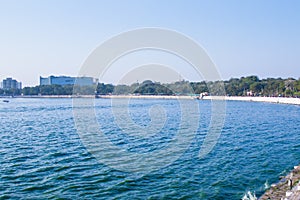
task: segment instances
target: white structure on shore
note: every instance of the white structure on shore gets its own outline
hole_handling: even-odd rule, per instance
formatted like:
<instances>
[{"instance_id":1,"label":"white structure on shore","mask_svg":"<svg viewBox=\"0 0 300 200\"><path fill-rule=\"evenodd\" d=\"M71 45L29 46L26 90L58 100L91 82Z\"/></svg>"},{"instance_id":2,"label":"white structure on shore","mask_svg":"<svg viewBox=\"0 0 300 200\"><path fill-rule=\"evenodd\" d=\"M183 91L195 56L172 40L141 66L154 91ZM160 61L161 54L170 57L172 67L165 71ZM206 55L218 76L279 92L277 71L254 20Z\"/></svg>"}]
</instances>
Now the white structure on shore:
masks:
<instances>
[{"instance_id":1,"label":"white structure on shore","mask_svg":"<svg viewBox=\"0 0 300 200\"><path fill-rule=\"evenodd\" d=\"M60 76L50 76L45 78L40 76L40 85L72 85L74 84L84 86L95 85L97 80L93 80L95 79L91 77L78 77Z\"/></svg>"}]
</instances>

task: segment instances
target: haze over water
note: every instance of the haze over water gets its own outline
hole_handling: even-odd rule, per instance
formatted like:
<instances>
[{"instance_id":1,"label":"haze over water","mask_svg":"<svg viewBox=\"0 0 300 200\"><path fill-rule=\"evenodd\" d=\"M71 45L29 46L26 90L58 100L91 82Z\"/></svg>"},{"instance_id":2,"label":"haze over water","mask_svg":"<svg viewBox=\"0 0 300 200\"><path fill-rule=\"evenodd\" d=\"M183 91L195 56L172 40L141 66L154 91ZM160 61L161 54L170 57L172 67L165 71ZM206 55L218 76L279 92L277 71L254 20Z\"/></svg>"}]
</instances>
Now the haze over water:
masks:
<instances>
[{"instance_id":1,"label":"haze over water","mask_svg":"<svg viewBox=\"0 0 300 200\"><path fill-rule=\"evenodd\" d=\"M178 160L166 167L142 176L115 170L99 162L86 150L75 129L71 99L10 99L9 103L0 103L0 199L11 198L15 199L26 198L45 199L49 198L86 199L163 199L176 199L180 198L197 199L239 199L249 190L259 195L264 191L266 183L270 184L278 181L278 177L299 164L300 156L299 130L300 114L299 106L264 103L244 102L233 101L227 103L225 124L217 144L213 150L203 159L198 159L198 154L209 125L210 117L210 101L198 101L201 114L199 128L191 145ZM126 135L115 129L112 120L111 101L107 99L95 99L95 108L98 121L107 125L105 129L108 136L115 141L115 145L137 152L151 151L151 145L155 144L160 148L164 148L168 140L173 137L176 129L167 127L177 127L179 122L175 115L180 111L176 100L145 100L140 99L132 100L128 108L133 121L139 125L146 126L151 120L147 113L151 107L158 105L162 106L170 119L166 123L161 133L149 138L149 142L137 140L127 140ZM185 100L187 104L191 100Z\"/></svg>"}]
</instances>

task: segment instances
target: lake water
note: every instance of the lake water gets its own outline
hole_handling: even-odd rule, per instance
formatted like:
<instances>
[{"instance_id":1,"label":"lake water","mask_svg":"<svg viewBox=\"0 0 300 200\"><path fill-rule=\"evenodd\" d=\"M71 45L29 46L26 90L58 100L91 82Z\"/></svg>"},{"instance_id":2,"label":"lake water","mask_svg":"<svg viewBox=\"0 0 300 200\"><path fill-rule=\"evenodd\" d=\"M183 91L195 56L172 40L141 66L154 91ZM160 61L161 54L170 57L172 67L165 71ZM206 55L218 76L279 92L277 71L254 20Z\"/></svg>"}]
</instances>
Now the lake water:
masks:
<instances>
[{"instance_id":1,"label":"lake water","mask_svg":"<svg viewBox=\"0 0 300 200\"><path fill-rule=\"evenodd\" d=\"M240 199L248 191L255 192L257 196L261 195L267 186L278 181L278 177L285 174L300 162L300 106L262 103L232 101L226 103L226 118L222 133L215 147L208 155L200 159L198 155L209 126L211 101L198 101L200 110L199 127L189 146L177 160L159 169L142 174L134 173L118 170L98 161L85 147L76 130L71 99L10 99L9 103L0 102L0 199L10 198L15 199L25 198L36 199L60 198L73 199ZM146 155L150 152L165 148L179 128L180 118L178 114L180 110L177 100L132 100L128 107L129 115L134 123L141 127L146 127L152 121L148 110L156 106L164 109L158 110L158 114L164 113L167 118L157 133L143 139L127 135L113 122L115 118L111 108L111 99L95 99L95 111L99 125L113 144L128 151ZM193 100L185 100L186 105ZM138 130L132 128L133 132Z\"/></svg>"}]
</instances>

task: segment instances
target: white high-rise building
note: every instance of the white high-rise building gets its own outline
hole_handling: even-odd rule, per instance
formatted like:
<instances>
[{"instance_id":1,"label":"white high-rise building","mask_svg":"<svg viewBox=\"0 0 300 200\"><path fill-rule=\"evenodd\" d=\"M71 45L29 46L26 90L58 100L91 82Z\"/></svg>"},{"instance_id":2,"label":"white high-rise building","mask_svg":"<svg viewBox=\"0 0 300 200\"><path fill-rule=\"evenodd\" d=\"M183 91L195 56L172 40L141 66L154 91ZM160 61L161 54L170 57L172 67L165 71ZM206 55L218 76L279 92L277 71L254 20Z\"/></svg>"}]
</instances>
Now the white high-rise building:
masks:
<instances>
[{"instance_id":1,"label":"white high-rise building","mask_svg":"<svg viewBox=\"0 0 300 200\"><path fill-rule=\"evenodd\" d=\"M94 85L95 83L94 78L90 77L78 77L60 76L51 76L44 78L45 77L40 77L40 85L74 85L74 84L82 86Z\"/></svg>"}]
</instances>

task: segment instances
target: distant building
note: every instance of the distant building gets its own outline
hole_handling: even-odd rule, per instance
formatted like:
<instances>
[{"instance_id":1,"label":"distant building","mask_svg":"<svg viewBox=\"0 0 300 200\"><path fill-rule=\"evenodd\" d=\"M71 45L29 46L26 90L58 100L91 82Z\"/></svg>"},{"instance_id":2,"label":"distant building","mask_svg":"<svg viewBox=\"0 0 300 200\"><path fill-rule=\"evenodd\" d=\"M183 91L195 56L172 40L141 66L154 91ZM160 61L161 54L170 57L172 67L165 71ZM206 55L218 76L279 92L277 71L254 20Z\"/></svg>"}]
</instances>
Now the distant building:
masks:
<instances>
[{"instance_id":1,"label":"distant building","mask_svg":"<svg viewBox=\"0 0 300 200\"><path fill-rule=\"evenodd\" d=\"M14 89L22 89L22 83L15 80L11 78L8 78L4 79L1 83L1 88L5 90Z\"/></svg>"},{"instance_id":2,"label":"distant building","mask_svg":"<svg viewBox=\"0 0 300 200\"><path fill-rule=\"evenodd\" d=\"M94 78L90 77L78 77L60 76L50 76L45 78L40 76L40 85L72 85L76 83L76 85L85 86L91 85L95 84Z\"/></svg>"}]
</instances>

